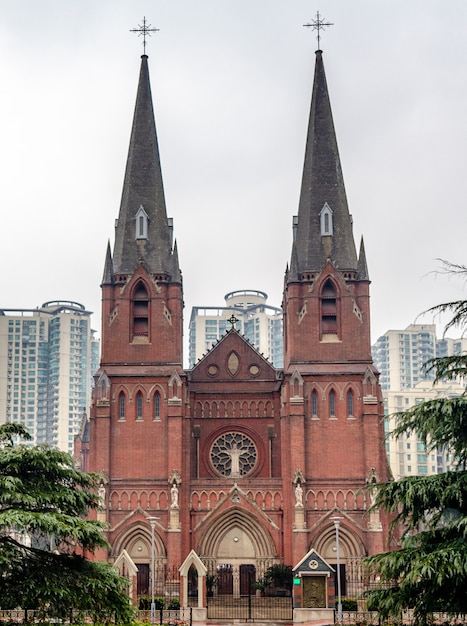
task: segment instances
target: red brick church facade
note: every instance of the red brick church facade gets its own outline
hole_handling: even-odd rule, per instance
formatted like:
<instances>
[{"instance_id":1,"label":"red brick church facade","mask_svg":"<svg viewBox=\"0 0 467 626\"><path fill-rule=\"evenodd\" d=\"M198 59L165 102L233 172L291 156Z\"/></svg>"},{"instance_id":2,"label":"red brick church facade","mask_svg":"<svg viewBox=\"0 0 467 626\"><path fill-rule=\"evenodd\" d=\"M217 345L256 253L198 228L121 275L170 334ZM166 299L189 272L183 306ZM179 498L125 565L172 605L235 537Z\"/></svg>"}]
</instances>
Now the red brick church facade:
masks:
<instances>
[{"instance_id":1,"label":"red brick church facade","mask_svg":"<svg viewBox=\"0 0 467 626\"><path fill-rule=\"evenodd\" d=\"M388 480L384 442L382 397L370 350L369 279L363 243L356 254L321 52L317 53L299 211L293 221L294 239L283 290L284 332L284 369L275 369L236 329L232 319L232 327L192 370L182 368L183 287L172 223L167 217L149 78L147 57L143 55L122 198L113 250L108 248L102 284L102 353L86 435L79 442L85 469L101 472L107 477L102 487L103 511L98 515L109 524L108 538L112 549L101 557L116 562L123 553L142 571L151 563L151 530L148 517L155 516L155 563L178 567L193 549L211 572L226 567L237 573L246 565L260 573L271 563L297 564L312 547L331 564L336 563L334 516L339 515L341 563L387 549L387 526L382 513L368 513L367 483Z\"/></svg>"}]
</instances>

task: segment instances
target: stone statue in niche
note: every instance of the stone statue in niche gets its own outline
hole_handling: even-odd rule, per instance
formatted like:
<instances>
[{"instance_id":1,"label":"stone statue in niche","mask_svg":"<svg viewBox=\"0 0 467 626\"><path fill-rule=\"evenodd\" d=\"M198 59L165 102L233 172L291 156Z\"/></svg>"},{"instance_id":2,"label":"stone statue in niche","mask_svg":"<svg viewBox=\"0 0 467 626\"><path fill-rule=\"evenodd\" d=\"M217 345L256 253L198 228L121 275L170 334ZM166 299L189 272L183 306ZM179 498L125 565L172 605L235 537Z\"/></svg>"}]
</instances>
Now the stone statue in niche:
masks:
<instances>
[{"instance_id":1,"label":"stone statue in niche","mask_svg":"<svg viewBox=\"0 0 467 626\"><path fill-rule=\"evenodd\" d=\"M177 509L179 508L178 497L178 488L176 482L174 482L171 489L171 508L173 509Z\"/></svg>"},{"instance_id":2,"label":"stone statue in niche","mask_svg":"<svg viewBox=\"0 0 467 626\"><path fill-rule=\"evenodd\" d=\"M295 498L296 502L295 503L295 507L303 507L303 490L300 482L297 482L295 489Z\"/></svg>"}]
</instances>

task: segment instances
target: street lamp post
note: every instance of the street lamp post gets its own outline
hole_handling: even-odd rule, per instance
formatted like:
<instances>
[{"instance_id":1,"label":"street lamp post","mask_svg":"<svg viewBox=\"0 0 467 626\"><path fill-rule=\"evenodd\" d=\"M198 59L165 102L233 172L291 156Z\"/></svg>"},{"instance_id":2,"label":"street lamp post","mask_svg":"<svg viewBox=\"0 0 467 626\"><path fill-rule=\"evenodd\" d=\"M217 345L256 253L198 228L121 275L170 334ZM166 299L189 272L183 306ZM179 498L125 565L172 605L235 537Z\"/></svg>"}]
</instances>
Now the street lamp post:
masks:
<instances>
[{"instance_id":1,"label":"street lamp post","mask_svg":"<svg viewBox=\"0 0 467 626\"><path fill-rule=\"evenodd\" d=\"M340 523L342 518L338 517L334 517L332 520L335 526L336 542L336 550L337 572L338 600L337 613L337 620L339 624L342 624L342 607L341 584L340 559L339 546L339 529Z\"/></svg>"},{"instance_id":2,"label":"street lamp post","mask_svg":"<svg viewBox=\"0 0 467 626\"><path fill-rule=\"evenodd\" d=\"M158 517L148 517L150 523L151 529L151 624L155 624L155 525Z\"/></svg>"}]
</instances>

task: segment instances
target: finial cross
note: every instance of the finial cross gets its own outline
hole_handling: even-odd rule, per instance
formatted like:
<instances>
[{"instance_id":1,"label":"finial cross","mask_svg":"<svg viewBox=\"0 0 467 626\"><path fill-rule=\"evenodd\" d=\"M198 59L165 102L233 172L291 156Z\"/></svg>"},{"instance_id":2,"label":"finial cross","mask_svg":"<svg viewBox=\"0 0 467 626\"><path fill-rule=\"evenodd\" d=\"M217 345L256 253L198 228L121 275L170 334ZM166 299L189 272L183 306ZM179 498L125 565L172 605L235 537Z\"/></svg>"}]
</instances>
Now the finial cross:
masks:
<instances>
[{"instance_id":1,"label":"finial cross","mask_svg":"<svg viewBox=\"0 0 467 626\"><path fill-rule=\"evenodd\" d=\"M232 327L232 330L235 329L235 324L239 321L235 316L233 313L232 315L227 321L231 323Z\"/></svg>"},{"instance_id":2,"label":"finial cross","mask_svg":"<svg viewBox=\"0 0 467 626\"><path fill-rule=\"evenodd\" d=\"M146 38L151 35L151 33L159 31L161 29L151 27L151 25L146 20L144 15L142 23L138 25L138 28L130 29L130 32L138 33L138 36L143 36L143 47L144 55L146 55Z\"/></svg>"},{"instance_id":3,"label":"finial cross","mask_svg":"<svg viewBox=\"0 0 467 626\"><path fill-rule=\"evenodd\" d=\"M325 29L327 27L334 25L333 23L325 22L321 17L318 10L316 16L316 20L311 19L311 23L305 24L302 26L307 27L311 27L312 29L317 31L317 35L318 51L320 48L320 31Z\"/></svg>"}]
</instances>

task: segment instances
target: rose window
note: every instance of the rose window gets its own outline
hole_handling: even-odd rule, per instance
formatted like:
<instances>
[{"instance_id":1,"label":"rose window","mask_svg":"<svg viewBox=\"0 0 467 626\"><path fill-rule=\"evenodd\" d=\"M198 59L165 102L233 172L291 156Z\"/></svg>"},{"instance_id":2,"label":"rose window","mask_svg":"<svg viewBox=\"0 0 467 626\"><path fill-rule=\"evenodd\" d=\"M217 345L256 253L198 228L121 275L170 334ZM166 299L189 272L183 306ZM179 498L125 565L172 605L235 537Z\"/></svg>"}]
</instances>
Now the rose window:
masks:
<instances>
[{"instance_id":1,"label":"rose window","mask_svg":"<svg viewBox=\"0 0 467 626\"><path fill-rule=\"evenodd\" d=\"M256 464L257 460L257 450L255 445L251 439L243 433L235 432L230 432L219 436L212 446L210 456L212 465L219 474L229 477L238 477L245 476L251 472Z\"/></svg>"}]
</instances>

